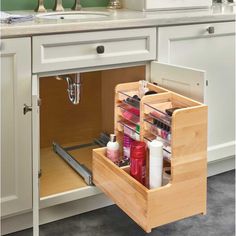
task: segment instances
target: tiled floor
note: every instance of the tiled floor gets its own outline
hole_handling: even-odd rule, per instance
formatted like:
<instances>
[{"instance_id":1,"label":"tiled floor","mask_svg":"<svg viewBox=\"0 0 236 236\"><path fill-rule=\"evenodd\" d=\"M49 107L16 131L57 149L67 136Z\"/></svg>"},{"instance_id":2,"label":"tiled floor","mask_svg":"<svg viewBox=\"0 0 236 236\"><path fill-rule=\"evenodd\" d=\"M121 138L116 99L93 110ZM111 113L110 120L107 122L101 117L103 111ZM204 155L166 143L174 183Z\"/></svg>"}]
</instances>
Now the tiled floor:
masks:
<instances>
[{"instance_id":1,"label":"tiled floor","mask_svg":"<svg viewBox=\"0 0 236 236\"><path fill-rule=\"evenodd\" d=\"M59 221L44 225L40 227L40 236L142 236L146 235L153 236L235 236L235 172L231 171L223 174L212 177L208 179L208 211L206 216L196 216L173 223L159 227L154 230L149 234L147 234L116 206L112 206L69 218ZM31 229L8 235L11 236L32 236L32 231Z\"/></svg>"}]
</instances>

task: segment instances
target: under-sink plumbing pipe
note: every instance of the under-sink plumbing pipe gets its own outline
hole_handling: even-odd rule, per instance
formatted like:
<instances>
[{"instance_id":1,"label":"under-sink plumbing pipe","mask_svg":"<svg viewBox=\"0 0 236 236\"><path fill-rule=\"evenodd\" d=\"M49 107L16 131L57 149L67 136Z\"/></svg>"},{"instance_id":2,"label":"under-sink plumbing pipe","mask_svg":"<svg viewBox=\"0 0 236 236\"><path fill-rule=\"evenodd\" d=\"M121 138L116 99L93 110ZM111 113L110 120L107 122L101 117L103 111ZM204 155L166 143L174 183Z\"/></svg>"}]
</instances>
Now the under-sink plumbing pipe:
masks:
<instances>
[{"instance_id":1,"label":"under-sink plumbing pipe","mask_svg":"<svg viewBox=\"0 0 236 236\"><path fill-rule=\"evenodd\" d=\"M80 100L80 89L81 85L80 80L80 75L81 74L77 73L74 79L71 77L67 75L62 75L55 77L59 80L66 80L68 87L67 91L68 93L69 100L75 105L79 104Z\"/></svg>"}]
</instances>

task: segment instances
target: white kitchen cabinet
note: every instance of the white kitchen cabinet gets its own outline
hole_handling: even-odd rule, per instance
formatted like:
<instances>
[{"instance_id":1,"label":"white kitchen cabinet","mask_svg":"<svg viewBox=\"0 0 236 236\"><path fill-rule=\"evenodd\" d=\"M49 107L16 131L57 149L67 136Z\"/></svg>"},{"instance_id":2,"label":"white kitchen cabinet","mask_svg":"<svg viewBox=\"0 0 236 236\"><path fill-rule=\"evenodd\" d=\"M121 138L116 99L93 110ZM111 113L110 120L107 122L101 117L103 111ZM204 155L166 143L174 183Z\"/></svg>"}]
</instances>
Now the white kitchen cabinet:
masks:
<instances>
[{"instance_id":1,"label":"white kitchen cabinet","mask_svg":"<svg viewBox=\"0 0 236 236\"><path fill-rule=\"evenodd\" d=\"M1 41L1 209L2 216L7 216L29 210L32 208L32 164L31 157L32 153L31 142L31 112L24 113L24 104L31 105L31 42L30 38L22 38L18 39L5 39Z\"/></svg>"},{"instance_id":2,"label":"white kitchen cabinet","mask_svg":"<svg viewBox=\"0 0 236 236\"><path fill-rule=\"evenodd\" d=\"M160 27L158 31L158 61L161 62L201 69L206 71L206 81L207 85L204 98L204 102L209 106L208 151L208 162L219 160L234 155L235 135L235 22L226 22L224 23L214 23L193 25L166 27ZM182 83L186 85L186 80ZM188 90L185 91L187 95Z\"/></svg>"},{"instance_id":3,"label":"white kitchen cabinet","mask_svg":"<svg viewBox=\"0 0 236 236\"><path fill-rule=\"evenodd\" d=\"M39 208L46 208L76 200L93 196L101 193L96 187L87 185L80 176L71 169L52 149L52 145L55 141L64 147L75 147L79 145L91 143L103 131L109 133L114 132L114 120L113 116L114 106L114 86L120 83L131 82L146 79L154 83L160 83L164 81L166 86L178 86L178 93L188 92L187 96L194 99L203 100L205 86L204 71L156 63L156 27L137 30L125 30L100 32L76 33L65 35L36 36L32 37L32 57L33 79L32 92L30 81L23 93L20 100L17 95L13 96L17 103L21 119L14 115L18 122L23 118L29 119L27 124L21 124L16 127L30 133L23 133L25 138L17 141L17 145L21 142L26 142L29 148L31 144L30 137L31 115L30 111L23 117L21 99L27 96L23 103L32 104L29 94L33 95L32 99L33 103L32 128L33 151L29 150L29 158L23 167L19 166L20 170L27 174L26 168L30 165L33 170L33 175L28 176L29 183L20 185L24 187L30 186L33 178L33 190L25 190L33 199L33 209L34 235L37 236L39 232ZM81 78L81 101L79 105L75 106L68 101L67 90L67 85L63 79L59 80L57 76L69 75L73 76L80 73ZM92 149L97 148L97 145L91 145L85 149L68 151L83 163L92 165ZM29 81L31 75L30 68L25 68L30 62L30 57L25 59L26 48L22 45L18 52L25 51L22 56L24 64L20 67L28 76L23 77ZM22 39L15 39L15 45L19 45ZM38 175L40 168L42 174L39 182ZM90 40L95 33L98 39ZM16 75L21 78L21 69ZM183 84L182 79L188 84L186 88ZM131 46L126 46L125 40L128 40L127 44ZM104 49L102 53L97 48ZM30 158L31 154L33 158L33 164ZM32 203L30 198L27 203ZM37 100L41 98L41 104ZM17 47L12 45L11 49Z\"/></svg>"},{"instance_id":4,"label":"white kitchen cabinet","mask_svg":"<svg viewBox=\"0 0 236 236\"><path fill-rule=\"evenodd\" d=\"M80 68L76 68L72 70L65 70L63 64L57 64L58 71L52 71L49 65L50 62L44 64L44 70L35 74L33 84L38 84L38 90L33 94L38 96L41 100L40 111L40 117L34 112L38 113L37 109L33 110L34 138L34 160L40 160L40 167L42 175L40 179L39 189L37 189L38 183L36 179L39 168L38 164L34 166L35 187L34 191L35 195L34 218L34 236L38 236L39 229L37 223L39 218L38 207L38 200L37 195L39 191L40 205L52 206L83 198L89 197L98 193L97 189L93 186L88 186L82 177L75 172L62 158L64 152L64 158L69 156L73 157L93 173L96 169L92 164L92 150L102 147L92 141L102 132L114 133L114 89L117 84L124 83L132 82L140 80L148 80L152 83L159 83L160 78L173 83L179 86L179 92L181 92L181 87L185 89L182 85L180 78L189 81L189 89L188 97L203 100L204 90L204 71L162 64L155 61L149 60L144 56L136 60L142 61L148 60L142 66L138 66L132 62L115 65L120 68L114 68L112 58L109 64L104 67L93 67L89 68L89 72L84 72L79 75L81 84L80 101L78 105L73 105L69 100L67 94L67 86L63 78L63 74L70 75L72 78L80 72ZM39 56L38 51L40 47L39 40L44 40L44 45L48 44L47 39L43 36L33 38L34 57ZM57 35L52 35L49 41L56 40ZM150 77L145 74L145 70L150 70ZM143 227L146 231L150 232L151 227ZM198 214L206 212L203 210L193 212ZM106 49L105 45L105 51L102 57L106 58ZM87 57L82 52L80 58ZM128 211L133 211L132 205L128 209ZM72 38L79 38L79 33ZM90 45L92 51L94 46ZM97 45L97 41L92 44ZM64 47L68 47L65 42ZM128 48L123 53L128 52ZM146 224L143 221L141 225Z\"/></svg>"},{"instance_id":5,"label":"white kitchen cabinet","mask_svg":"<svg viewBox=\"0 0 236 236\"><path fill-rule=\"evenodd\" d=\"M63 35L50 35L33 37L33 72L36 73L47 71L65 70L79 68L83 68L107 65L114 65L123 63L127 63L150 60L155 58L156 54L156 28L145 28L141 30L137 29L104 31L80 33L78 34L75 33Z\"/></svg>"}]
</instances>

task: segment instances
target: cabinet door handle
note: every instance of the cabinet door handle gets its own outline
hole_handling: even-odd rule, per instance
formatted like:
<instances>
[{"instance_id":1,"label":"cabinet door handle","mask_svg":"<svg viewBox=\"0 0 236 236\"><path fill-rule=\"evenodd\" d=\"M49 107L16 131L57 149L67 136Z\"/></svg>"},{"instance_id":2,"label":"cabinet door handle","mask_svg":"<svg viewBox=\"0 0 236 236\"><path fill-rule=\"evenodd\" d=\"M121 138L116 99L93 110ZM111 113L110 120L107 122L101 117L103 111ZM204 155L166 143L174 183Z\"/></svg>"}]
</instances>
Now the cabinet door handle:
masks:
<instances>
[{"instance_id":1,"label":"cabinet door handle","mask_svg":"<svg viewBox=\"0 0 236 236\"><path fill-rule=\"evenodd\" d=\"M26 115L26 113L32 111L32 107L25 104L24 103L23 114Z\"/></svg>"},{"instance_id":2,"label":"cabinet door handle","mask_svg":"<svg viewBox=\"0 0 236 236\"><path fill-rule=\"evenodd\" d=\"M98 45L96 49L98 54L103 54L105 51L105 47L101 45L99 47Z\"/></svg>"},{"instance_id":3,"label":"cabinet door handle","mask_svg":"<svg viewBox=\"0 0 236 236\"><path fill-rule=\"evenodd\" d=\"M214 34L215 32L215 28L212 26L211 26L207 28L207 32L210 34Z\"/></svg>"}]
</instances>

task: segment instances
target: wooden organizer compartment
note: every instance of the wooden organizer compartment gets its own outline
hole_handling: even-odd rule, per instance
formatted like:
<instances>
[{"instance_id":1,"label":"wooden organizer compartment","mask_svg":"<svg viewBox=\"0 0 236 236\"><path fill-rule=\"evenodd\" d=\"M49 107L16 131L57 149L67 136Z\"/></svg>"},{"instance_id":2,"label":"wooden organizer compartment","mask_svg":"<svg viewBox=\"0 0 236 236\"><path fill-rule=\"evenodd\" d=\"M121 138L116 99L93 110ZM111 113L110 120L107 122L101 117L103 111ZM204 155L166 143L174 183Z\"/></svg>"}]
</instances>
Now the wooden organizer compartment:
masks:
<instances>
[{"instance_id":1,"label":"wooden organizer compartment","mask_svg":"<svg viewBox=\"0 0 236 236\"><path fill-rule=\"evenodd\" d=\"M124 101L124 100L128 98L133 99L132 96L136 94L140 95L139 94L139 82L133 82L131 83L125 83L117 85L115 91L115 103L114 105L115 109L114 113L114 117L115 123L114 121L115 132L117 136L117 139L120 144L121 147L123 146L123 128L120 126L128 126L127 123L129 123L135 125L135 124L140 126L140 130L139 134L141 135L140 138L141 140L143 126L142 113L142 109L143 98L139 103L139 107L134 107L135 109L139 109L139 116L135 113L132 114L132 119L126 120L122 114L123 110ZM167 92L169 91L163 88L162 88L150 83L147 83L147 88L150 90L157 92L158 94L162 94ZM132 131L137 133L137 132L134 127ZM143 97L156 96L154 95L150 95L149 96L145 96ZM123 150L121 148L121 150L121 154Z\"/></svg>"},{"instance_id":2,"label":"wooden organizer compartment","mask_svg":"<svg viewBox=\"0 0 236 236\"><path fill-rule=\"evenodd\" d=\"M139 109L140 111L140 109L130 106L132 105L126 104L122 104L118 106L119 110L119 116L121 116L123 120L134 124L139 124L140 120Z\"/></svg>"},{"instance_id":3,"label":"wooden organizer compartment","mask_svg":"<svg viewBox=\"0 0 236 236\"><path fill-rule=\"evenodd\" d=\"M141 105L141 135L144 140L148 140L150 141L156 138L163 142L164 146L171 148L172 124L172 116L169 116L164 110L176 107L183 109L197 106L201 104L192 100L183 98L183 97L169 91L164 94L159 94L151 96L146 96L142 98ZM158 127L154 122L154 120L162 123L164 127ZM168 130L163 129L165 128L167 129L168 126Z\"/></svg>"},{"instance_id":4,"label":"wooden organizer compartment","mask_svg":"<svg viewBox=\"0 0 236 236\"><path fill-rule=\"evenodd\" d=\"M145 104L149 104L153 108L162 101L168 99L172 102L176 103L186 104L186 107L175 111L172 116L171 123L171 144L172 156L170 161L171 175L170 183L159 188L153 189L149 189L141 184L129 175L129 166L121 168L110 161L106 156L106 148L98 149L94 149L93 154L93 180L96 185L139 225L147 232L151 232L152 228L178 220L198 214L206 214L206 188L207 166L207 106L167 90L156 87L161 93L154 95L145 96L141 99L140 106L140 139L144 140L145 131L143 123L147 113L145 109ZM121 84L116 87L116 97L115 104L119 103L118 91L121 89L132 90L138 83ZM117 106L115 106L115 128L119 139L122 145L122 132L117 124L118 119Z\"/></svg>"}]
</instances>

